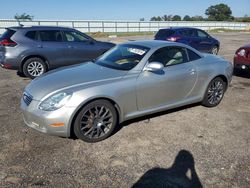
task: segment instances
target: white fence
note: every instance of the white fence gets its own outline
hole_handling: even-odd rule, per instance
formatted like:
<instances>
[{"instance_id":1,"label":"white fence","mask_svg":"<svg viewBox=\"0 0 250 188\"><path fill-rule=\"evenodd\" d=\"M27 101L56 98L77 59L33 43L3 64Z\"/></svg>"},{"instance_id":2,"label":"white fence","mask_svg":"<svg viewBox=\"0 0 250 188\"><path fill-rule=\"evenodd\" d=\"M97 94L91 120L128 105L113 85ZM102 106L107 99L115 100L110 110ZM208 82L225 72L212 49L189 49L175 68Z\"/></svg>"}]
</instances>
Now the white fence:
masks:
<instances>
[{"instance_id":1,"label":"white fence","mask_svg":"<svg viewBox=\"0 0 250 188\"><path fill-rule=\"evenodd\" d=\"M153 32L157 31L161 28L172 27L177 26L194 27L206 30L216 29L220 28L236 30L244 30L249 29L250 23L236 22L227 22L193 21L167 21L169 22L162 21L158 22L152 21L140 21L142 22L134 21L106 21L100 20L96 21L76 20L35 20L33 21L20 21L20 24L26 26L36 25L57 26L61 26L72 27L77 29L83 32L91 33L96 32L108 32L112 33L123 32ZM6 27L17 26L20 25L16 20L8 20L0 19L0 34L2 34Z\"/></svg>"}]
</instances>

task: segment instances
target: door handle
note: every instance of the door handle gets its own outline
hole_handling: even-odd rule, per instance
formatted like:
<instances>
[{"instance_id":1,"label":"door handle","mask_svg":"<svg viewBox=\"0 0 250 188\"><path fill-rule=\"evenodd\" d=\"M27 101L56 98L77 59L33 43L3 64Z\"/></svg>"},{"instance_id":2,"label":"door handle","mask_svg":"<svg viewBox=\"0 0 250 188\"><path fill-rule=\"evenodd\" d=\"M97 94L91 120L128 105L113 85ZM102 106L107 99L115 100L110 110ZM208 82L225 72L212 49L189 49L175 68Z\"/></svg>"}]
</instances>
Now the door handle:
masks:
<instances>
[{"instance_id":1,"label":"door handle","mask_svg":"<svg viewBox=\"0 0 250 188\"><path fill-rule=\"evenodd\" d=\"M190 69L189 72L191 75L194 75L196 71L195 69Z\"/></svg>"},{"instance_id":2,"label":"door handle","mask_svg":"<svg viewBox=\"0 0 250 188\"><path fill-rule=\"evenodd\" d=\"M37 45L38 48L43 48L43 46L41 45Z\"/></svg>"},{"instance_id":3,"label":"door handle","mask_svg":"<svg viewBox=\"0 0 250 188\"><path fill-rule=\"evenodd\" d=\"M73 49L74 47L69 45L68 48Z\"/></svg>"}]
</instances>

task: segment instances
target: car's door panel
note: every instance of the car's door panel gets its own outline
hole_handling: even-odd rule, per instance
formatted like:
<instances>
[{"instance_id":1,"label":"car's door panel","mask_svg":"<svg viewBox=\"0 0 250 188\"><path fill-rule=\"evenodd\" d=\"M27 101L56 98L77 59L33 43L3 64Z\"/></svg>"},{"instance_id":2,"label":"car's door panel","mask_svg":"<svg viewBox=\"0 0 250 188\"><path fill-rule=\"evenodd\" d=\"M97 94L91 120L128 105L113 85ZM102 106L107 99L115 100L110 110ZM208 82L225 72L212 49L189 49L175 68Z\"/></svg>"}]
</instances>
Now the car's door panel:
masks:
<instances>
[{"instance_id":1,"label":"car's door panel","mask_svg":"<svg viewBox=\"0 0 250 188\"><path fill-rule=\"evenodd\" d=\"M156 51L149 59L149 62L154 61L162 62L166 60L165 68L160 72L142 71L137 80L137 104L139 110L146 110L150 108L158 107L176 103L177 102L188 97L194 87L197 78L197 74L195 66L191 62L187 62L184 56L180 55L180 53L186 55L186 50L179 48L174 47L172 48L163 48ZM176 49L181 50L174 54L168 49L176 51ZM178 54L181 58L177 57ZM161 53L159 50L162 50Z\"/></svg>"},{"instance_id":2,"label":"car's door panel","mask_svg":"<svg viewBox=\"0 0 250 188\"><path fill-rule=\"evenodd\" d=\"M66 31L65 29L64 33L64 37L68 47L68 52L67 52L71 58L70 62L68 63L72 64L84 62L89 61L95 58L100 55L103 52L100 45L99 46L99 42L95 41L92 39L81 33L74 30L70 31Z\"/></svg>"},{"instance_id":3,"label":"car's door panel","mask_svg":"<svg viewBox=\"0 0 250 188\"><path fill-rule=\"evenodd\" d=\"M62 35L61 31L57 30L40 30L39 33L39 38L40 42L38 43L37 44L36 48L39 48L39 53L48 59L50 68L54 68L67 65L66 61L67 62L69 58L69 57L67 54L67 45L64 41L63 43Z\"/></svg>"},{"instance_id":4,"label":"car's door panel","mask_svg":"<svg viewBox=\"0 0 250 188\"><path fill-rule=\"evenodd\" d=\"M195 68L192 63L185 63L181 64L167 67L165 67L163 73L156 73L147 71L143 71L140 75L137 80L137 101L139 110L145 110L152 107L163 106L176 103L177 102L188 97L194 87L197 75Z\"/></svg>"}]
</instances>

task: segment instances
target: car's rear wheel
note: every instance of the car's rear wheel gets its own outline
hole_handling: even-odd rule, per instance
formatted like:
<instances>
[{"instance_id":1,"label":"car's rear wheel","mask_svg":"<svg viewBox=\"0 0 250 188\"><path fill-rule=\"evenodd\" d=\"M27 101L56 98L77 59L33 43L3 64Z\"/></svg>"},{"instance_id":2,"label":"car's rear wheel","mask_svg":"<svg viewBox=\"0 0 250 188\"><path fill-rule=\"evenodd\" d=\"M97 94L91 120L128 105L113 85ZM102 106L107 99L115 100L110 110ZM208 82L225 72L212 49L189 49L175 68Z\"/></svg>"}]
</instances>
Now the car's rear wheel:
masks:
<instances>
[{"instance_id":1,"label":"car's rear wheel","mask_svg":"<svg viewBox=\"0 0 250 188\"><path fill-rule=\"evenodd\" d=\"M47 71L47 68L45 63L42 59L38 58L34 57L36 58L31 58L25 61L24 65L23 66L23 72L26 77L31 77L29 78L33 79L41 75Z\"/></svg>"},{"instance_id":2,"label":"car's rear wheel","mask_svg":"<svg viewBox=\"0 0 250 188\"><path fill-rule=\"evenodd\" d=\"M217 55L219 50L218 46L213 46L211 50L211 53L215 55Z\"/></svg>"},{"instance_id":3,"label":"car's rear wheel","mask_svg":"<svg viewBox=\"0 0 250 188\"><path fill-rule=\"evenodd\" d=\"M88 104L84 107L81 110L78 114L75 120L74 125L74 132L76 136L84 141L89 142L97 142L105 139L112 134L113 131L117 123L117 113L115 107L109 101L105 100L97 100Z\"/></svg>"},{"instance_id":4,"label":"car's rear wheel","mask_svg":"<svg viewBox=\"0 0 250 188\"><path fill-rule=\"evenodd\" d=\"M218 105L221 101L224 95L224 93L226 89L226 83L220 77L216 77L218 78L213 79L209 84L206 91L204 98L202 102L202 106L203 105L207 107L213 107Z\"/></svg>"}]
</instances>

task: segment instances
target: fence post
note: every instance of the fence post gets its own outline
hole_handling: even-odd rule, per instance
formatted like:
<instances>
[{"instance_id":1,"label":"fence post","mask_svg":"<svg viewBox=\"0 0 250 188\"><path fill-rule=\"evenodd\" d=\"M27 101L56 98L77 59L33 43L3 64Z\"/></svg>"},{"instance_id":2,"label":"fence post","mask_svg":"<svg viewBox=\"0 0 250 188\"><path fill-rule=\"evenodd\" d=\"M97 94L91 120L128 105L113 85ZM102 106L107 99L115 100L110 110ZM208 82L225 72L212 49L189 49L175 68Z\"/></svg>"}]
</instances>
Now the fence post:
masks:
<instances>
[{"instance_id":1,"label":"fence post","mask_svg":"<svg viewBox=\"0 0 250 188\"><path fill-rule=\"evenodd\" d=\"M102 33L104 33L104 21L102 21Z\"/></svg>"},{"instance_id":2,"label":"fence post","mask_svg":"<svg viewBox=\"0 0 250 188\"><path fill-rule=\"evenodd\" d=\"M88 33L90 33L90 22L89 21L87 22L88 28Z\"/></svg>"},{"instance_id":3,"label":"fence post","mask_svg":"<svg viewBox=\"0 0 250 188\"><path fill-rule=\"evenodd\" d=\"M117 21L115 21L115 33L117 33Z\"/></svg>"}]
</instances>

